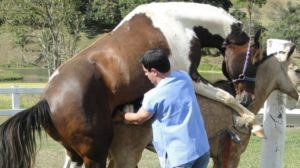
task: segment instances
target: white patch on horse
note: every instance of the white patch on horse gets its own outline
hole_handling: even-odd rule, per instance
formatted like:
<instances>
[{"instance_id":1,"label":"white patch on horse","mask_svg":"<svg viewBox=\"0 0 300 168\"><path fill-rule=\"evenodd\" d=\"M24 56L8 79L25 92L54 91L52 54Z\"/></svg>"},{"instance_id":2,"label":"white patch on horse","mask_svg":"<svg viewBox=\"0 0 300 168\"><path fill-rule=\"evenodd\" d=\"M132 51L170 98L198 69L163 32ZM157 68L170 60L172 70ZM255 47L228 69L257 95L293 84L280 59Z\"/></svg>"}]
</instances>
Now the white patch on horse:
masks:
<instances>
[{"instance_id":1,"label":"white patch on horse","mask_svg":"<svg viewBox=\"0 0 300 168\"><path fill-rule=\"evenodd\" d=\"M49 83L55 76L59 75L59 69L55 70L55 71L50 77L48 81Z\"/></svg>"},{"instance_id":2,"label":"white patch on horse","mask_svg":"<svg viewBox=\"0 0 300 168\"><path fill-rule=\"evenodd\" d=\"M82 98L82 91L80 85L80 83L76 77L72 78L69 78L65 80L65 81L61 83L61 86L57 89L60 90L56 92L57 95L50 98L49 97L51 103L50 106L51 111L55 112L57 108L61 106L62 102L63 104L65 100L63 99L68 96L64 96L67 95L68 95L72 98L75 98L81 100ZM76 90L76 92L73 91Z\"/></svg>"},{"instance_id":3,"label":"white patch on horse","mask_svg":"<svg viewBox=\"0 0 300 168\"><path fill-rule=\"evenodd\" d=\"M210 5L184 2L168 2L166 3L152 3L139 6L126 16L121 22L113 31L115 31L121 25L136 15L143 14L150 18L154 27L159 29L163 34L167 41L170 51L170 59L172 70L181 69L190 72L191 62L189 58L192 40L197 38L194 28L199 27L206 29L210 32L211 35L218 35L225 39L231 32L231 26L236 23L241 23L224 10ZM201 82L196 84L195 90L199 94L205 96L226 104L238 111L241 116L246 116L248 122L254 121L254 115L244 107L243 107L230 95L226 92L211 86L206 86ZM208 91L204 89L208 87Z\"/></svg>"},{"instance_id":4,"label":"white patch on horse","mask_svg":"<svg viewBox=\"0 0 300 168\"><path fill-rule=\"evenodd\" d=\"M76 162L72 162L70 157L66 154L65 156L65 160L63 168L81 168L81 166L78 166Z\"/></svg>"},{"instance_id":5,"label":"white patch on horse","mask_svg":"<svg viewBox=\"0 0 300 168\"><path fill-rule=\"evenodd\" d=\"M153 26L161 30L167 40L171 53L170 61L172 65L172 69L182 69L188 71L191 63L183 60L189 60L185 57L190 54L191 42L193 38L197 38L193 28L201 26L201 27L206 29L213 35L219 35L225 39L231 32L231 24L240 22L234 18L221 8L218 8L210 5L204 4L193 3L183 2L168 2L166 3L153 3L141 5L136 8L124 18L121 22L114 30L115 30L126 21L130 20L135 15L143 13L147 16L152 20Z\"/></svg>"}]
</instances>

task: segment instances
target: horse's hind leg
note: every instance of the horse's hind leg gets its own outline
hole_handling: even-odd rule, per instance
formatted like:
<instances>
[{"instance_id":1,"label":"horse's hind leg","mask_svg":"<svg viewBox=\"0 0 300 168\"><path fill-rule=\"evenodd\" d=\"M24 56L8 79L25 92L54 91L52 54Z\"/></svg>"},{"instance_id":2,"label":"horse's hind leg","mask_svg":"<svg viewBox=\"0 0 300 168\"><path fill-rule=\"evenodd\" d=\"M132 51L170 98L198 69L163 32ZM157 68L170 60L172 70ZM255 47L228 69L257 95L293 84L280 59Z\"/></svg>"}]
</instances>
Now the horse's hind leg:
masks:
<instances>
[{"instance_id":1,"label":"horse's hind leg","mask_svg":"<svg viewBox=\"0 0 300 168\"><path fill-rule=\"evenodd\" d=\"M78 154L71 150L66 150L65 162L63 168L81 168L83 164L83 160L82 159Z\"/></svg>"}]
</instances>

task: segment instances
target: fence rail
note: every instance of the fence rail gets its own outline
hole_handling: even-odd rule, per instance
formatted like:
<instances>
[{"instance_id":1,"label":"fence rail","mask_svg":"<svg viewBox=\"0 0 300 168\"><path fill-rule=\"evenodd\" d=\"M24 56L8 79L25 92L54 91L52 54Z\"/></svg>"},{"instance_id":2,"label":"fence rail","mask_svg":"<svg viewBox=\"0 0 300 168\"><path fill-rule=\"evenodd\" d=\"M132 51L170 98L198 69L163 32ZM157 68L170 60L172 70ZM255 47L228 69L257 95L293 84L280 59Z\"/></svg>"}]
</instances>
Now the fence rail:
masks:
<instances>
[{"instance_id":1,"label":"fence rail","mask_svg":"<svg viewBox=\"0 0 300 168\"><path fill-rule=\"evenodd\" d=\"M289 109L284 110L286 111L286 125L289 126L300 126L300 109L293 109L291 110ZM264 109L262 108L259 112L257 116L259 122L262 123L263 119L263 114L264 116L263 111Z\"/></svg>"},{"instance_id":2,"label":"fence rail","mask_svg":"<svg viewBox=\"0 0 300 168\"><path fill-rule=\"evenodd\" d=\"M14 86L11 88L0 88L0 94L11 94L11 97L12 105L11 109L0 109L0 116L9 116L14 115L19 112L23 110L25 110L20 108L20 95L23 94L40 94L43 92L43 88L21 88ZM300 126L300 109L294 109L292 110L286 109L287 123L288 126ZM258 118L261 123L262 123L262 119L263 115L262 109L258 114Z\"/></svg>"},{"instance_id":3,"label":"fence rail","mask_svg":"<svg viewBox=\"0 0 300 168\"><path fill-rule=\"evenodd\" d=\"M20 88L16 86L11 87L13 88L0 88L0 94L11 94L11 109L0 109L0 116L9 116L14 115L19 112L23 110L25 110L20 108L20 95L23 94L40 94L43 92L43 88Z\"/></svg>"}]
</instances>

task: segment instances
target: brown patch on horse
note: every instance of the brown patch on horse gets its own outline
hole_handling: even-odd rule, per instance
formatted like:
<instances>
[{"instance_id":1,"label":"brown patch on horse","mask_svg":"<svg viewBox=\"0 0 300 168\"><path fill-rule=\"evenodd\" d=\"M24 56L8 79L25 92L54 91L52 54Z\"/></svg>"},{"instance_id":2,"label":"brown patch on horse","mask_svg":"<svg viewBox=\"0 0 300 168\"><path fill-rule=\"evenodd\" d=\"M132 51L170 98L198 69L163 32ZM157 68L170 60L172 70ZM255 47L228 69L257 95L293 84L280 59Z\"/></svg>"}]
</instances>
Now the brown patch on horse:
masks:
<instances>
[{"instance_id":1,"label":"brown patch on horse","mask_svg":"<svg viewBox=\"0 0 300 168\"><path fill-rule=\"evenodd\" d=\"M191 63L190 67L189 68L189 73L191 77L194 81L199 82L201 81L205 83L207 83L209 82L202 77L201 76L198 71L198 67L200 63L201 59L201 47L202 47L201 43L197 38L193 38L191 42L191 46L189 55L189 59Z\"/></svg>"},{"instance_id":2,"label":"brown patch on horse","mask_svg":"<svg viewBox=\"0 0 300 168\"><path fill-rule=\"evenodd\" d=\"M111 91L116 103L113 105L117 105L132 101L141 96L148 90L153 87L143 73L142 68L138 69L135 67L141 67L139 60L148 48L163 48L170 55L170 51L166 39L160 30L152 26L152 21L144 14L138 14L128 21L124 22L120 27L101 40L97 45L102 47L98 50L99 54L94 54L89 58L96 63L96 67L101 73L105 83ZM131 91L135 89L135 93Z\"/></svg>"},{"instance_id":3,"label":"brown patch on horse","mask_svg":"<svg viewBox=\"0 0 300 168\"><path fill-rule=\"evenodd\" d=\"M151 20L143 14L138 14L115 30L97 41L67 62L58 69L59 73L51 80L45 93L45 97L49 103L52 113L53 120L60 138L57 139L72 153L77 154L82 158L86 166L93 165L104 166L109 146L111 142L113 133L111 117L113 110L119 105L140 97L153 86L145 76L139 61L144 52L150 48L163 48L169 55L170 51L168 45L161 31L153 26Z\"/></svg>"}]
</instances>

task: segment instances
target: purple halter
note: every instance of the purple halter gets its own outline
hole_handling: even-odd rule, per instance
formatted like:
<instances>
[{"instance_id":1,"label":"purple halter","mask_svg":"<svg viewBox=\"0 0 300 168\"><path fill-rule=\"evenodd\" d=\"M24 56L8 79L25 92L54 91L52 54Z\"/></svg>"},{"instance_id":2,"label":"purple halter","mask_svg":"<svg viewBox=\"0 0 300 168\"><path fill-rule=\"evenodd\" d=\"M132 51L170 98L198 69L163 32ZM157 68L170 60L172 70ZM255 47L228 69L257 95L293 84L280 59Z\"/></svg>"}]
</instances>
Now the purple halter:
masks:
<instances>
[{"instance_id":1,"label":"purple halter","mask_svg":"<svg viewBox=\"0 0 300 168\"><path fill-rule=\"evenodd\" d=\"M251 42L249 41L246 55L246 59L244 65L242 75L241 73L237 79L232 79L232 83L238 82L240 81L244 81L255 82L255 78L251 77L249 77L245 75L247 67L249 63L250 57L250 52ZM251 11L253 3L251 0L250 0L248 4L249 20L249 35L251 38L251 26L252 22L250 21L252 21L251 16L252 12Z\"/></svg>"},{"instance_id":2,"label":"purple halter","mask_svg":"<svg viewBox=\"0 0 300 168\"><path fill-rule=\"evenodd\" d=\"M247 69L248 63L249 65L250 55L250 48L251 42L249 42L248 45L246 56L245 62L244 63L242 75L241 73L237 79L232 79L232 83L238 82L240 81L244 81L255 82L255 78L246 76L245 74Z\"/></svg>"}]
</instances>

